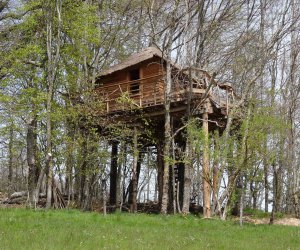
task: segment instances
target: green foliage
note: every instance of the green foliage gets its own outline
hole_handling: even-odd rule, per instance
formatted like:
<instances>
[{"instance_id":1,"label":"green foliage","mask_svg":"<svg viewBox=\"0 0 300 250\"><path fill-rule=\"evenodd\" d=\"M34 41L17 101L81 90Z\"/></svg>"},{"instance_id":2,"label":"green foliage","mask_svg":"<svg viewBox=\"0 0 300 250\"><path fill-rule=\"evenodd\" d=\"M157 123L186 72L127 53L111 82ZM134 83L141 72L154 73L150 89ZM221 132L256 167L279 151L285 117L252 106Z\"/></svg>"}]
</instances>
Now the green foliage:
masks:
<instances>
[{"instance_id":1,"label":"green foliage","mask_svg":"<svg viewBox=\"0 0 300 250\"><path fill-rule=\"evenodd\" d=\"M244 215L246 216L250 216L254 218L260 218L258 219L265 218L270 218L270 213L264 212L263 210L248 208L250 207L246 207L244 210ZM280 219L284 217L284 214L279 212L275 213L275 219Z\"/></svg>"},{"instance_id":2,"label":"green foliage","mask_svg":"<svg viewBox=\"0 0 300 250\"><path fill-rule=\"evenodd\" d=\"M245 216L250 216L254 218L270 218L270 213L264 212L263 210L253 209L246 207L243 212Z\"/></svg>"},{"instance_id":3,"label":"green foliage","mask_svg":"<svg viewBox=\"0 0 300 250\"><path fill-rule=\"evenodd\" d=\"M188 122L187 131L187 139L188 137L190 141L196 152L200 152L204 144L205 136L203 131L201 125L198 120L194 119L190 119Z\"/></svg>"},{"instance_id":4,"label":"green foliage","mask_svg":"<svg viewBox=\"0 0 300 250\"><path fill-rule=\"evenodd\" d=\"M117 98L116 103L117 103L119 107L121 107L125 110L136 110L140 108L139 106L134 99L130 97L129 93L126 91L127 92L123 92L120 97Z\"/></svg>"}]
</instances>

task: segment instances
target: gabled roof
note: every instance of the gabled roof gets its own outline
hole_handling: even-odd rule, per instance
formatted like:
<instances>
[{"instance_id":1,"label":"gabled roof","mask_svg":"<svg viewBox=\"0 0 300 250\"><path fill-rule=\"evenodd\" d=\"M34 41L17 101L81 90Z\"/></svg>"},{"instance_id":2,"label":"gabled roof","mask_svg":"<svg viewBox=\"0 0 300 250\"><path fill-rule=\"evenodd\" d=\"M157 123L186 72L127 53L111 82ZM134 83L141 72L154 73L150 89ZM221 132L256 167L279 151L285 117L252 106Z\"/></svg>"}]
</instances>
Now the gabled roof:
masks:
<instances>
[{"instance_id":1,"label":"gabled roof","mask_svg":"<svg viewBox=\"0 0 300 250\"><path fill-rule=\"evenodd\" d=\"M163 53L158 49L154 47L149 47L139 52L134 54L129 57L122 62L116 65L111 67L108 69L104 71L99 74L99 77L109 75L115 72L125 69L129 67L137 64L152 58L156 56L157 57L161 58L163 57Z\"/></svg>"}]
</instances>

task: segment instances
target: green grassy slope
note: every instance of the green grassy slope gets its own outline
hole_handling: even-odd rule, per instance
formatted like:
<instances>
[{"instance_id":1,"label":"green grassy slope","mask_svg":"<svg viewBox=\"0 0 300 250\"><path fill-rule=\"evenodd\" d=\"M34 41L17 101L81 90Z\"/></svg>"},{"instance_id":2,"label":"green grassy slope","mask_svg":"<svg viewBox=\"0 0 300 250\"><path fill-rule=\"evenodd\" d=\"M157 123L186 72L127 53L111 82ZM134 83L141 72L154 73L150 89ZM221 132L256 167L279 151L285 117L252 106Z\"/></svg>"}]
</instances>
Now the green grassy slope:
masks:
<instances>
[{"instance_id":1,"label":"green grassy slope","mask_svg":"<svg viewBox=\"0 0 300 250\"><path fill-rule=\"evenodd\" d=\"M84 213L77 211L34 211L22 209L0 209L0 249L300 249L300 227L257 225L246 225L241 227L236 223L230 221L224 222L214 219L206 220L191 216L187 217L149 215L139 214L135 215L127 214L114 214L104 217L96 213Z\"/></svg>"}]
</instances>

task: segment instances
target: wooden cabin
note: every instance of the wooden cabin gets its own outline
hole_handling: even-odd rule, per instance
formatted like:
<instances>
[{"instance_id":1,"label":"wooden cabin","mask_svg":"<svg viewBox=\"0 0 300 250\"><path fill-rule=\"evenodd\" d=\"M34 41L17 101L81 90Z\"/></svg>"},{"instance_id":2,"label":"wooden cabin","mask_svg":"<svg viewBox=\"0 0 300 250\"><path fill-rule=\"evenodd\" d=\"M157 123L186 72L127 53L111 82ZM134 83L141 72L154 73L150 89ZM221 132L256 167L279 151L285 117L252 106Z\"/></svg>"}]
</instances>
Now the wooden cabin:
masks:
<instances>
[{"instance_id":1,"label":"wooden cabin","mask_svg":"<svg viewBox=\"0 0 300 250\"><path fill-rule=\"evenodd\" d=\"M161 51L154 47L150 47L138 53L134 54L124 61L102 72L98 77L96 81L96 91L104 101L106 106L106 113L109 114L121 113L130 109L142 109L146 116L161 116L164 112L164 96L166 69L166 62ZM215 81L206 71L197 69L183 69L172 62L172 79L171 102L171 113L179 113L179 116L186 112L188 102L190 102L191 110L196 114L201 113L203 98L204 96L208 101L208 113L223 117L227 115L228 109L229 99L233 97L231 85L217 84ZM128 100L128 104L124 104L124 100ZM207 91L208 86L210 86L209 90Z\"/></svg>"}]
</instances>

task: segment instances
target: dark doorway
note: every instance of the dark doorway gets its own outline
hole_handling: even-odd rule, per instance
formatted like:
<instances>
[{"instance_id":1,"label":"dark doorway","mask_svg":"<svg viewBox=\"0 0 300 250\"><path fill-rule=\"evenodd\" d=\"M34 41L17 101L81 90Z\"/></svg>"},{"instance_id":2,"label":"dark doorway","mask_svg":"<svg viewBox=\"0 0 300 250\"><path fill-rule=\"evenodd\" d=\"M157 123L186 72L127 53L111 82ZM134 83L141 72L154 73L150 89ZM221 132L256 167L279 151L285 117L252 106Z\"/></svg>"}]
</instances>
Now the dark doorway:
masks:
<instances>
[{"instance_id":1,"label":"dark doorway","mask_svg":"<svg viewBox=\"0 0 300 250\"><path fill-rule=\"evenodd\" d=\"M131 70L130 73L130 81L132 81L140 79L140 70L138 69L133 69L135 70Z\"/></svg>"},{"instance_id":2,"label":"dark doorway","mask_svg":"<svg viewBox=\"0 0 300 250\"><path fill-rule=\"evenodd\" d=\"M136 95L140 93L140 83L139 81L137 82L131 83L130 86L130 94L132 95ZM140 79L140 70L138 69L134 69L129 72L130 81L135 81Z\"/></svg>"}]
</instances>

